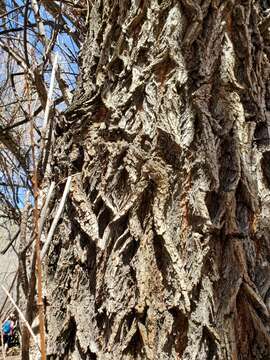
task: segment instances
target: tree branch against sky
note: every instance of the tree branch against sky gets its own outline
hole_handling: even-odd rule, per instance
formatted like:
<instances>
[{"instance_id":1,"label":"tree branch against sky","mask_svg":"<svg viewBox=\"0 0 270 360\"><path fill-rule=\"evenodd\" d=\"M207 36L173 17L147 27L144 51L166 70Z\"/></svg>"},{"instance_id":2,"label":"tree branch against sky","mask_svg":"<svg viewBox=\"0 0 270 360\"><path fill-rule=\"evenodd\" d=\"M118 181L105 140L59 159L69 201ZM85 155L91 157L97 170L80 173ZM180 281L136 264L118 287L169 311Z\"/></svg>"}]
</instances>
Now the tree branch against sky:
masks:
<instances>
[{"instance_id":1,"label":"tree branch against sky","mask_svg":"<svg viewBox=\"0 0 270 360\"><path fill-rule=\"evenodd\" d=\"M59 57L56 78L57 84L54 91L54 105L50 115L56 122L59 114L70 102L78 73L78 51L83 38L83 33L81 29L83 22L83 18L78 18L71 10L71 3L58 1L45 2L29 1L11 1L2 1L0 19L1 23L0 36L0 49L2 58L0 80L1 101L0 108L0 134L2 146L0 157L2 157L0 168L1 183L0 188L3 197L7 198L3 203L14 208L18 219L24 193L31 185L31 163L29 147L29 124L30 116L29 112L34 114L37 146L40 140L40 128L46 103L47 93L54 56L57 52ZM12 187L12 182L18 184Z\"/></svg>"},{"instance_id":2,"label":"tree branch against sky","mask_svg":"<svg viewBox=\"0 0 270 360\"><path fill-rule=\"evenodd\" d=\"M1 217L8 229L15 224L20 228L15 235L0 244L2 261L1 271L9 272L6 259L8 255L16 267L17 262L9 249L13 248L19 261L19 271L10 275L11 283L13 289L17 278L17 297L30 325L35 317L35 308L39 307L43 318L41 264L37 255L40 245L39 241L49 202L45 197L49 174L47 164L50 160L53 149L53 129L61 114L71 102L78 75L78 52L84 37L82 27L84 23L83 14L87 12L81 8L80 17L77 16L77 11L70 2L54 1L11 1L0 2L0 48L1 62L0 85L0 196ZM29 358L29 334L22 323L22 356L24 360ZM35 209L23 215L24 204L26 193L30 193L30 204L35 204ZM1 318L10 307L6 298L1 309ZM52 71L56 80L51 85L52 91L48 100ZM36 282L38 287L39 301L35 301ZM39 220L39 205L43 217ZM44 343L41 355L44 359ZM33 240L37 241L34 249ZM39 328L44 329L44 325Z\"/></svg>"}]
</instances>

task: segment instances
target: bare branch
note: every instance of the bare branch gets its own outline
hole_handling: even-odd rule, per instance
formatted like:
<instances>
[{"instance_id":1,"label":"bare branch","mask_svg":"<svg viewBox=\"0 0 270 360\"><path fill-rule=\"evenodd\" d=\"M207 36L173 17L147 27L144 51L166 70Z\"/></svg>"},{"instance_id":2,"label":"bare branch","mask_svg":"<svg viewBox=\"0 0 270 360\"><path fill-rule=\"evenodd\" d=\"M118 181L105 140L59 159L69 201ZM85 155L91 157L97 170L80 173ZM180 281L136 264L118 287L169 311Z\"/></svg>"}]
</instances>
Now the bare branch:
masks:
<instances>
[{"instance_id":1,"label":"bare branch","mask_svg":"<svg viewBox=\"0 0 270 360\"><path fill-rule=\"evenodd\" d=\"M50 243L53 237L55 230L56 227L62 213L66 200L68 194L70 189L72 178L73 177L69 176L66 183L63 195L58 208L52 224L46 241L43 247L41 254L41 259L44 259L49 248Z\"/></svg>"},{"instance_id":2,"label":"bare branch","mask_svg":"<svg viewBox=\"0 0 270 360\"><path fill-rule=\"evenodd\" d=\"M33 332L31 327L27 321L26 320L22 312L17 305L8 291L2 284L1 287L2 289L8 297L11 302L16 309L23 322L27 327L29 332L33 338L35 343L38 344L37 338Z\"/></svg>"}]
</instances>

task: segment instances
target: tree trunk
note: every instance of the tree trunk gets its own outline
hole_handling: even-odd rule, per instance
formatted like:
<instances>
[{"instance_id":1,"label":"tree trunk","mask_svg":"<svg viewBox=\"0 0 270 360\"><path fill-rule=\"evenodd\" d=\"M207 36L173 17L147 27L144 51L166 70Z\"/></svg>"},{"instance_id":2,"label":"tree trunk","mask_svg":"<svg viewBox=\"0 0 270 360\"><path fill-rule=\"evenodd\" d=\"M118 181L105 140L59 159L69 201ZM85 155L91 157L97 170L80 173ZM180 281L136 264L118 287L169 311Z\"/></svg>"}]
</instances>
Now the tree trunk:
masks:
<instances>
[{"instance_id":1,"label":"tree trunk","mask_svg":"<svg viewBox=\"0 0 270 360\"><path fill-rule=\"evenodd\" d=\"M81 55L81 76L72 105L55 129L56 137L53 165L53 178L58 184L58 196L60 200L67 176L73 174L72 185L65 211L51 245L46 266L48 352L52 359L150 359L172 360L177 359L270 359L269 317L270 291L270 206L270 152L268 128L269 105L269 17L267 13L268 1L248 0L97 0L89 2L89 31Z\"/></svg>"}]
</instances>

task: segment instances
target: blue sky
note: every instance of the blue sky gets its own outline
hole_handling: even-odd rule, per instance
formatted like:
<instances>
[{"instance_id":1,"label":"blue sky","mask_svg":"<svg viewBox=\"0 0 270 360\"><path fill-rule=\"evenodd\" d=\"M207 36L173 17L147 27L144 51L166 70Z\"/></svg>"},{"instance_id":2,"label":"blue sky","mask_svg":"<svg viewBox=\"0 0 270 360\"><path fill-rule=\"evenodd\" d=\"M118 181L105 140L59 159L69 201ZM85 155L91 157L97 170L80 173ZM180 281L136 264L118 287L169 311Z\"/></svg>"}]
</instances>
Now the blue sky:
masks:
<instances>
[{"instance_id":1,"label":"blue sky","mask_svg":"<svg viewBox=\"0 0 270 360\"><path fill-rule=\"evenodd\" d=\"M59 56L59 65L64 78L70 86L70 90L75 89L77 75L79 71L77 61L79 50L72 38L67 33L59 33L53 51L54 55L57 52ZM42 42L35 36L35 28L27 30L27 39L32 45L28 47L28 52L33 51L34 48L34 53L37 63L43 63L44 48ZM0 186L0 192L4 192L7 198L16 206L22 207L25 195L25 188L18 188L18 196L14 199L11 189ZM9 14L9 20L6 24L6 27L12 29L20 27L23 27L24 20L22 14L20 14L16 17L14 17L15 13ZM44 78L48 88L49 86L52 66L48 63L45 70ZM55 22L51 15L47 13L43 7L40 8L40 13L45 22ZM33 24L36 23L35 17L31 8L28 12L28 21ZM45 25L46 34L48 39L51 39L53 32L52 26ZM10 0L5 0L7 11L13 10L13 2ZM16 33L9 33L13 36L23 37L23 31ZM18 6L25 6L25 1L17 0ZM60 93L56 85L54 97L56 97ZM63 103L59 106L59 110L64 110L66 105ZM66 17L65 20L70 28L73 28L71 23ZM3 181L4 174L0 174L0 183ZM20 170L20 176L25 177L24 171ZM16 175L16 181L20 183L19 175ZM0 82L2 82L4 74L0 75ZM22 49L16 49L19 51L23 54ZM0 23L0 27L3 29L2 24L4 23ZM16 44L15 39L12 44Z\"/></svg>"}]
</instances>

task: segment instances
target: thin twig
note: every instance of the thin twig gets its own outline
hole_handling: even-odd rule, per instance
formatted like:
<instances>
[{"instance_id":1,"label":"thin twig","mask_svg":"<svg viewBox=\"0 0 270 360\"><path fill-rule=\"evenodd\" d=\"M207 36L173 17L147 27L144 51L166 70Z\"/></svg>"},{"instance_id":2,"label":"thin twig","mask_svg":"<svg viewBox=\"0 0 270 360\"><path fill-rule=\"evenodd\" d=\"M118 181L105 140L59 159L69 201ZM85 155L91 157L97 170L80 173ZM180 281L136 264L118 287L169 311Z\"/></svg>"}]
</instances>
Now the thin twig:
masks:
<instances>
[{"instance_id":1,"label":"thin twig","mask_svg":"<svg viewBox=\"0 0 270 360\"><path fill-rule=\"evenodd\" d=\"M55 76L56 71L57 67L58 58L58 54L57 53L54 59L52 71L51 75L49 91L48 93L45 111L44 116L42 131L43 137L47 136L46 135L47 124L49 116L50 108L52 104L52 98L54 86Z\"/></svg>"},{"instance_id":2,"label":"thin twig","mask_svg":"<svg viewBox=\"0 0 270 360\"><path fill-rule=\"evenodd\" d=\"M42 130L41 131L41 143L40 158L38 168L43 170L43 177L46 173L46 169L49 155L50 151L51 137L51 131L49 131L48 139L47 141L46 137L48 130L48 122L50 114L50 110L52 103L53 92L54 86L54 82L56 74L57 68L58 54L56 54L54 61L51 75L50 84L45 110Z\"/></svg>"},{"instance_id":3,"label":"thin twig","mask_svg":"<svg viewBox=\"0 0 270 360\"><path fill-rule=\"evenodd\" d=\"M21 318L23 322L26 326L28 328L29 332L33 338L35 342L35 343L39 343L38 342L37 338L33 332L32 328L26 320L22 312L17 305L8 291L2 284L1 287L11 302L18 312L18 313Z\"/></svg>"},{"instance_id":4,"label":"thin twig","mask_svg":"<svg viewBox=\"0 0 270 360\"><path fill-rule=\"evenodd\" d=\"M20 233L20 229L19 229L8 244L7 245L1 252L2 255L4 255L12 245L19 235Z\"/></svg>"},{"instance_id":5,"label":"thin twig","mask_svg":"<svg viewBox=\"0 0 270 360\"><path fill-rule=\"evenodd\" d=\"M22 9L26 6L24 5L20 6L18 6L11 10L7 12L3 13L0 15L0 19L8 16L14 12L18 10Z\"/></svg>"},{"instance_id":6,"label":"thin twig","mask_svg":"<svg viewBox=\"0 0 270 360\"><path fill-rule=\"evenodd\" d=\"M49 50L50 46L50 41L48 41L47 36L45 29L44 22L40 14L39 6L37 0L32 0L33 12L34 10L36 20L38 25L40 41L41 41L45 49L44 60L45 58L45 64L46 62L47 57L48 57L51 64L55 63L54 62L52 54ZM70 104L71 94L68 86L65 82L61 77L60 69L56 69L56 73L55 76L58 83L60 89L63 95L64 99L68 106ZM61 14L61 7L59 7L59 12L55 13L54 12L54 17L59 19L58 20L62 19ZM43 4L45 7L46 8L46 4ZM68 31L68 28L64 30Z\"/></svg>"},{"instance_id":7,"label":"thin twig","mask_svg":"<svg viewBox=\"0 0 270 360\"><path fill-rule=\"evenodd\" d=\"M38 207L39 185L39 181L38 170L36 162L35 150L34 133L34 122L32 118L30 129L30 133L32 153L33 173L33 178L34 200L34 231L36 243L35 250L36 258L37 280L37 286L38 300L37 304L39 312L39 322L40 340L41 356L41 360L46 360L46 354L45 331L44 308L43 304L42 295L42 270L40 254L40 248L39 225L39 211Z\"/></svg>"},{"instance_id":8,"label":"thin twig","mask_svg":"<svg viewBox=\"0 0 270 360\"><path fill-rule=\"evenodd\" d=\"M27 66L30 67L30 65L28 53L27 39L28 21L28 12L29 8L30 0L26 0L25 8L24 13L24 31L23 35L24 49L25 61Z\"/></svg>"},{"instance_id":9,"label":"thin twig","mask_svg":"<svg viewBox=\"0 0 270 360\"><path fill-rule=\"evenodd\" d=\"M42 208L40 217L39 230L39 235L40 237L45 223L47 211L50 201L54 191L55 186L55 182L52 182L49 189L44 206ZM33 235L30 240L27 244L23 250L23 252L26 252L30 246L31 246L35 239L35 238Z\"/></svg>"},{"instance_id":10,"label":"thin twig","mask_svg":"<svg viewBox=\"0 0 270 360\"><path fill-rule=\"evenodd\" d=\"M46 199L45 203L42 209L40 216L39 232L39 236L41 236L42 230L46 219L46 215L49 204L50 201L53 194L53 193L55 186L55 182L53 181L50 186Z\"/></svg>"},{"instance_id":11,"label":"thin twig","mask_svg":"<svg viewBox=\"0 0 270 360\"><path fill-rule=\"evenodd\" d=\"M29 201L29 192L27 192L25 198L24 208L22 211L20 229L20 236L18 250L18 262L19 268L18 266L19 274L19 282L17 283L21 284L21 286L23 290L25 296L27 296L29 290L29 286L27 272L26 258L26 254L23 250L25 247L26 238L27 234L27 226L29 211L31 207L31 205Z\"/></svg>"},{"instance_id":12,"label":"thin twig","mask_svg":"<svg viewBox=\"0 0 270 360\"><path fill-rule=\"evenodd\" d=\"M68 194L70 189L72 177L70 176L69 176L66 183L63 195L61 200L55 217L52 224L46 241L41 252L41 260L43 260L48 250L50 243L52 239L58 222L63 210L66 200Z\"/></svg>"}]
</instances>

